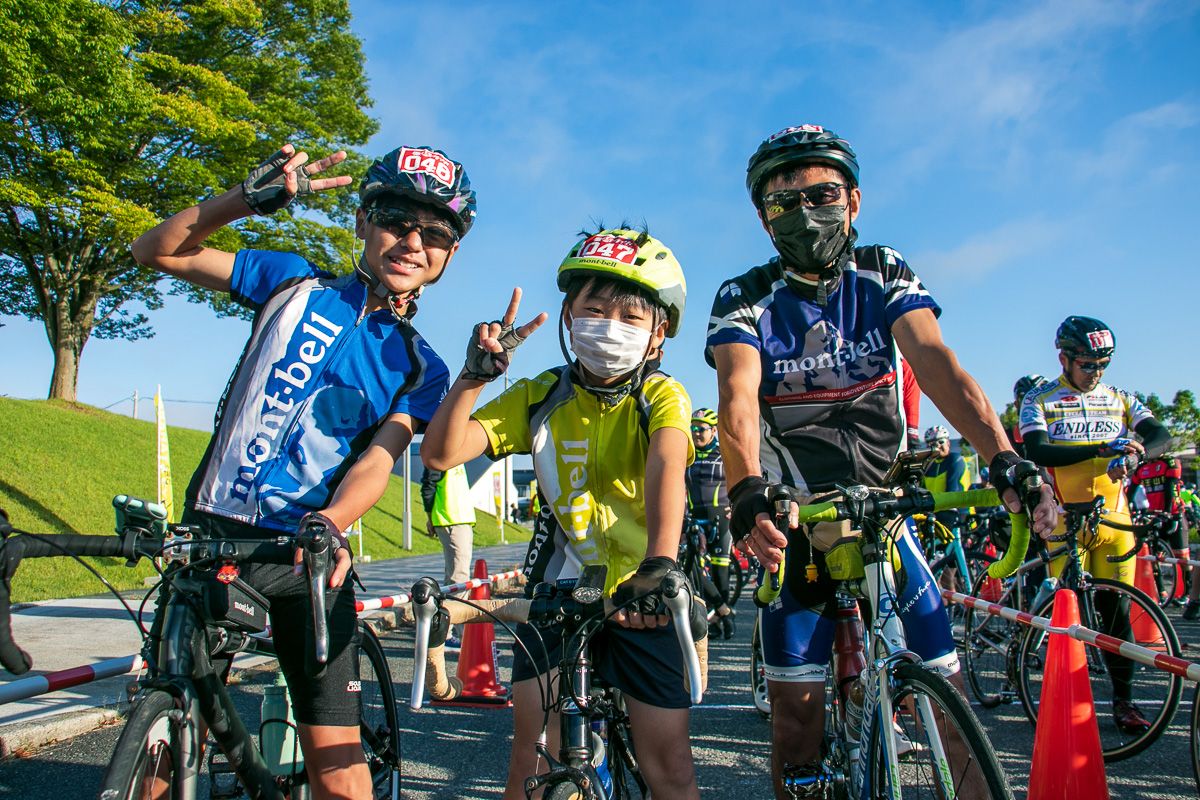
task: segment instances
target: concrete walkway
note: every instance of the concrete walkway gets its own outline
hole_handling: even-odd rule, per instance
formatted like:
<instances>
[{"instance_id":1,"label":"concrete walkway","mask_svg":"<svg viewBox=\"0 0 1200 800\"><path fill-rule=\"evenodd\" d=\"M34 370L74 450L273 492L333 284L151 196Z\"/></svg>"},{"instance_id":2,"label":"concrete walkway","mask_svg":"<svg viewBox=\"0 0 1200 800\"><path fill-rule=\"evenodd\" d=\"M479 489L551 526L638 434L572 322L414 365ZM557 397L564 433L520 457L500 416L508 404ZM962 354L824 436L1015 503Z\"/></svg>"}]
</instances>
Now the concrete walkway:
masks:
<instances>
[{"instance_id":1,"label":"concrete walkway","mask_svg":"<svg viewBox=\"0 0 1200 800\"><path fill-rule=\"evenodd\" d=\"M127 610L111 595L95 596L34 603L12 612L13 640L33 658L33 668L24 676L14 676L0 670L0 684L138 653L143 641ZM0 757L83 733L117 717L127 699L126 688L136 676L128 673L0 706ZM357 591L359 600L406 593L418 578L429 575L441 582L444 575L444 557L439 553L355 565L367 592ZM473 557L485 559L490 574L511 570L520 564L527 548L527 542L477 549ZM264 661L263 657L238 657L234 668L244 668ZM141 593L126 593L125 601L137 612ZM142 622L148 628L153 609L148 607Z\"/></svg>"}]
</instances>

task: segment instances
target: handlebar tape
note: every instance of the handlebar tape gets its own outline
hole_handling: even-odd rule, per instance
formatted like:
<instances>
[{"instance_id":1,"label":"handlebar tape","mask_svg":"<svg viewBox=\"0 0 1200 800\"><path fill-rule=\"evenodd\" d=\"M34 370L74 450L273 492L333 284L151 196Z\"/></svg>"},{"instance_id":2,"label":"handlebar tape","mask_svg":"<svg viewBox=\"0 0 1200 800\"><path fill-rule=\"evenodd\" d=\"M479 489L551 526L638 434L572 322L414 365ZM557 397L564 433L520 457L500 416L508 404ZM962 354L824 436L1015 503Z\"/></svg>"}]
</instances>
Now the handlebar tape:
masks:
<instances>
[{"instance_id":1,"label":"handlebar tape","mask_svg":"<svg viewBox=\"0 0 1200 800\"><path fill-rule=\"evenodd\" d=\"M13 641L11 626L11 580L23 558L32 557L58 556L64 553L56 544L73 553L92 556L117 556L123 554L123 539L112 536L92 536L77 534L60 534L44 536L19 536L7 539L0 557L0 664L13 675L25 674L32 666L32 658Z\"/></svg>"}]
</instances>

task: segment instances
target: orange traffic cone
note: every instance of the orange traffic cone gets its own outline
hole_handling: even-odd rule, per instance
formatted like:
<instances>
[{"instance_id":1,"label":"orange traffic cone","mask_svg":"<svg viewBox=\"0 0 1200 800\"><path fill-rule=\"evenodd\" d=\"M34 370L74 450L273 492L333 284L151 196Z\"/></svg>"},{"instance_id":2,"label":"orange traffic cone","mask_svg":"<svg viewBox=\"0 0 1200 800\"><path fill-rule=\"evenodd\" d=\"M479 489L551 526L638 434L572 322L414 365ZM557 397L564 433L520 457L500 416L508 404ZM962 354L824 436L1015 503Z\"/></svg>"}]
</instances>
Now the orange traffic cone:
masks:
<instances>
[{"instance_id":1,"label":"orange traffic cone","mask_svg":"<svg viewBox=\"0 0 1200 800\"><path fill-rule=\"evenodd\" d=\"M1099 734L1083 643L1062 634L1051 634L1048 643L1027 800L1105 800L1109 797ZM1060 590L1056 593L1053 607L1052 624L1061 629L1080 622L1077 597L1071 590Z\"/></svg>"},{"instance_id":2,"label":"orange traffic cone","mask_svg":"<svg viewBox=\"0 0 1200 800\"><path fill-rule=\"evenodd\" d=\"M486 623L463 624L462 644L457 666L457 676L463 685L463 692L453 701L433 701L433 705L494 708L511 706L510 689L498 683L498 655L494 637L494 626ZM490 584L486 583L471 590L470 600L490 600ZM477 559L473 578L486 580L489 575L485 559Z\"/></svg>"},{"instance_id":3,"label":"orange traffic cone","mask_svg":"<svg viewBox=\"0 0 1200 800\"><path fill-rule=\"evenodd\" d=\"M1131 607L1130 618L1134 641L1139 644L1152 646L1164 643L1162 632L1152 618L1138 607ZM1149 554L1148 545L1143 545L1136 556L1135 577L1135 586L1149 597L1152 603L1157 603L1159 597L1151 563L1141 557Z\"/></svg>"}]
</instances>

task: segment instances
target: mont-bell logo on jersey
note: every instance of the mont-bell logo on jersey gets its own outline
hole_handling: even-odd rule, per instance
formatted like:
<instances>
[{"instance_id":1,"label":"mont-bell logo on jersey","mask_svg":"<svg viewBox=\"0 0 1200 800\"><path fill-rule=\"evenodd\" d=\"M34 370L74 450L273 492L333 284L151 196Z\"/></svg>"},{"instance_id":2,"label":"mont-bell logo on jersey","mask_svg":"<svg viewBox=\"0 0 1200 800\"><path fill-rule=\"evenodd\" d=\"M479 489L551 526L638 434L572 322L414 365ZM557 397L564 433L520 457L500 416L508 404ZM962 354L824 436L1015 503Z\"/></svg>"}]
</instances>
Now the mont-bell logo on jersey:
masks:
<instances>
[{"instance_id":1,"label":"mont-bell logo on jersey","mask_svg":"<svg viewBox=\"0 0 1200 800\"><path fill-rule=\"evenodd\" d=\"M1110 348L1114 348L1114 339L1110 330L1101 330L1099 331L1092 331L1087 333L1089 343L1093 349Z\"/></svg>"}]
</instances>

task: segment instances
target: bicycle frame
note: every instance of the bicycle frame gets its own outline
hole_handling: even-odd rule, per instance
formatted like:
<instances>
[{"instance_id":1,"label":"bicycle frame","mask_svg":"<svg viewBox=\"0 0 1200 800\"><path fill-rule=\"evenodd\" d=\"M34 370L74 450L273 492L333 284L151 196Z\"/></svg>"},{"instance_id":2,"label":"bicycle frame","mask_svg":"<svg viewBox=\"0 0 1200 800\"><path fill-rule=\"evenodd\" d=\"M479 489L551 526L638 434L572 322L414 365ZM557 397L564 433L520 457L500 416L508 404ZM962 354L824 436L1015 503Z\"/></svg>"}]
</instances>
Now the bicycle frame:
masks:
<instances>
[{"instance_id":1,"label":"bicycle frame","mask_svg":"<svg viewBox=\"0 0 1200 800\"><path fill-rule=\"evenodd\" d=\"M861 727L857 748L851 748L851 797L865 797L864 783L872 769L869 748L862 745L870 742L874 726L879 724L883 737L890 798L900 800L899 759L895 734L891 721L895 712L890 687L891 674L896 664L902 661L921 663L921 659L907 647L907 637L893 600L896 596L895 577L890 560L883 552L884 544L879 541L864 543L864 556L870 558L863 583L872 614L870 627L866 634L865 648L868 656ZM954 796L953 782L950 777L949 763L940 738L932 736L931 743L940 786L946 798ZM921 697L916 706L922 725L935 728L932 709L927 698ZM839 733L845 743L850 741L842 729ZM877 553L868 556L867 549L873 546Z\"/></svg>"}]
</instances>

